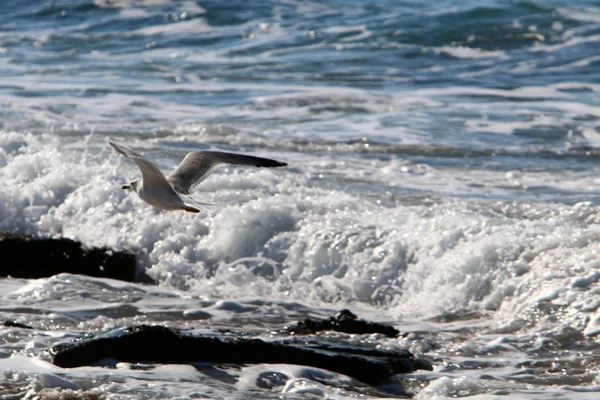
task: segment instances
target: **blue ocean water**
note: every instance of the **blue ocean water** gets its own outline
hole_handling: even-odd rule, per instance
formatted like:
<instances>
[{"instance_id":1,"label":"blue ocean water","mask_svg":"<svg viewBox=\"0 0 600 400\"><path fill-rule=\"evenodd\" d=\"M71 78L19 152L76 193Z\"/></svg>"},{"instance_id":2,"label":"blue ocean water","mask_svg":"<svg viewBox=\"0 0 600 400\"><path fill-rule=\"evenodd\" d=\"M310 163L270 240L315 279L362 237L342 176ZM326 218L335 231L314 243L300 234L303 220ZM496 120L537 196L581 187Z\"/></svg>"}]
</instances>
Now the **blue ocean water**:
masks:
<instances>
[{"instance_id":1,"label":"blue ocean water","mask_svg":"<svg viewBox=\"0 0 600 400\"><path fill-rule=\"evenodd\" d=\"M355 338L390 348L405 347L434 361L435 371L402 376L382 390L401 384L416 398L596 399L599 391L600 244L600 6L597 1L329 1L0 0L0 217L1 232L67 236L92 245L135 251L141 268L160 283L154 288L65 274L41 280L4 279L0 283L0 316L36 325L35 333L0 330L1 397L48 398L59 396L122 398L273 398L312 395L326 398L381 397L380 392L350 391L342 376L316 382L305 369L288 366L256 366L234 371L238 383L215 382L190 367L167 366L141 371L123 364L113 375L98 367L73 372L48 365L46 350L51 343L92 331L146 321L192 328L280 326L308 315L325 315L349 307L362 317L390 323L409 334L401 339ZM217 149L274 158L289 163L289 168L273 170L222 168L199 186L193 196L216 207L197 216L156 210L121 190L121 185L140 175L134 165L110 149L107 139L136 148L166 172L173 169L188 150ZM274 369L289 378L284 386L267 390L256 387L255 376Z\"/></svg>"}]
</instances>

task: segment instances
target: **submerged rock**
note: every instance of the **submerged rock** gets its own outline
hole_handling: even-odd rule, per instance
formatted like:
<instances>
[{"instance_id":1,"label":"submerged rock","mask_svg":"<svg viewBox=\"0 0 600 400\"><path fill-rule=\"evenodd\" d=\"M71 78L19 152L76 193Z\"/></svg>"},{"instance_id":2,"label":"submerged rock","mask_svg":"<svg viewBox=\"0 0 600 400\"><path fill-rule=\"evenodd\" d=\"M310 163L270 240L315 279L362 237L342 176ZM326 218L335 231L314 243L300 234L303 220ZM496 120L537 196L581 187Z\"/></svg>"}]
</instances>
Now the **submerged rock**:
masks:
<instances>
[{"instance_id":1,"label":"submerged rock","mask_svg":"<svg viewBox=\"0 0 600 400\"><path fill-rule=\"evenodd\" d=\"M349 310L345 309L326 320L317 320L307 319L285 329L288 333L305 335L308 334L313 334L320 331L335 331L353 334L364 334L379 333L389 337L394 338L398 336L400 332L391 326L372 322L358 319L358 317Z\"/></svg>"},{"instance_id":2,"label":"submerged rock","mask_svg":"<svg viewBox=\"0 0 600 400\"><path fill-rule=\"evenodd\" d=\"M196 336L173 329L161 326L142 325L119 329L56 345L50 349L54 364L64 368L70 368L97 364L104 359L112 359L126 362L169 363L184 363L203 362L227 364L268 363L279 363L301 365L324 369L347 375L368 384L375 385L384 381L394 374L412 372L418 369L431 369L431 365L424 361L415 359L409 351L396 352L364 349L343 345L334 345L321 342L291 343L242 338L230 338L211 336Z\"/></svg>"},{"instance_id":3,"label":"submerged rock","mask_svg":"<svg viewBox=\"0 0 600 400\"><path fill-rule=\"evenodd\" d=\"M12 320L5 320L2 324L3 327L9 327L25 329L34 329L34 328L30 326L20 322Z\"/></svg>"},{"instance_id":4,"label":"submerged rock","mask_svg":"<svg viewBox=\"0 0 600 400\"><path fill-rule=\"evenodd\" d=\"M80 242L64 238L43 238L24 235L0 233L0 258L4 260L0 266L0 276L8 276L20 278L38 278L49 277L61 273L81 274L96 277L116 279L131 282L152 282L147 276L136 272L136 260L134 254L123 251L116 251L105 248L84 248Z\"/></svg>"}]
</instances>

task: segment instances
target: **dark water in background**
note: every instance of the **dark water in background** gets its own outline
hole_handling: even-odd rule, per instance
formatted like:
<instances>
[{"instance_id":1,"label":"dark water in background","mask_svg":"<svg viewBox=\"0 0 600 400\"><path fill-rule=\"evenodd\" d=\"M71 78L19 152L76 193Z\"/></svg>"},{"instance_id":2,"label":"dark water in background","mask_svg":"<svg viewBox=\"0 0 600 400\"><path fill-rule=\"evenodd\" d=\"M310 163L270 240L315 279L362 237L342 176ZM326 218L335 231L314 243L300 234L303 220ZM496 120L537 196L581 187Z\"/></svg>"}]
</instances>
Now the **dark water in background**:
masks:
<instances>
[{"instance_id":1,"label":"dark water in background","mask_svg":"<svg viewBox=\"0 0 600 400\"><path fill-rule=\"evenodd\" d=\"M280 366L271 368L288 376L287 386L264 391L252 383L255 376L270 367L241 369L238 384L219 383L178 366L142 372L124 367L112 377L99 367L74 373L40 364L49 345L64 337L136 322L165 323L186 327L281 325L307 315L322 315L347 306L366 318L384 320L413 335L397 341L365 340L409 349L437 360L435 372L411 375L402 381L420 399L457 397L519 399L524 398L595 399L598 394L598 352L600 271L598 213L600 191L600 6L597 1L214 1L130 0L34 1L0 0L0 231L70 236L87 244L132 249L160 286L154 289L65 275L36 281L2 280L0 315L40 327L34 334L0 331L1 369L11 393L29 392L31 398L53 387L110 398L229 397L257 398L302 395L307 387L321 397L351 398L361 392L338 392L339 381L316 382L305 372ZM139 172L106 145L107 138L133 146L168 171L186 151L209 148L237 151L285 160L291 165L284 171L221 171L198 187L197 199L223 205L199 218L173 213L157 213L119 188ZM193 321L197 308L212 316L208 321Z\"/></svg>"},{"instance_id":2,"label":"dark water in background","mask_svg":"<svg viewBox=\"0 0 600 400\"><path fill-rule=\"evenodd\" d=\"M367 138L392 143L411 142L403 136L416 136L419 144L490 150L511 149L564 151L566 144L586 146L586 129L595 130L598 74L598 14L593 2L493 2L448 1L439 3L383 1L299 2L234 2L108 1L2 1L2 26L3 128L67 131L75 118L81 133L118 127L144 136L147 130L173 129L183 124L204 122L227 123L259 135L266 129L308 139ZM164 104L211 109L210 115L152 115L152 104ZM306 99L296 97L261 101L261 97L306 92ZM110 115L85 107L105 98ZM110 109L111 98L129 100L121 110ZM20 100L37 105L34 111L17 108ZM365 120L373 123L369 132L359 128ZM359 129L350 130L347 121L357 121ZM338 102L334 95L340 90Z\"/></svg>"},{"instance_id":3,"label":"dark water in background","mask_svg":"<svg viewBox=\"0 0 600 400\"><path fill-rule=\"evenodd\" d=\"M222 130L234 129L246 134L236 143L328 151L333 142L344 151L370 151L375 155L390 154L428 164L460 166L485 163L485 168L562 170L584 168L597 161L595 147L598 141L598 11L593 2L493 2L450 1L441 3L382 1L302 2L236 2L108 1L2 2L3 20L0 39L3 107L0 126L6 130L45 131L76 137L93 132L154 137L182 130L193 135L209 134L208 142L229 143ZM566 201L579 202L579 196L569 196ZM361 145L364 139L372 146L367 150ZM215 132L204 125L221 127Z\"/></svg>"}]
</instances>

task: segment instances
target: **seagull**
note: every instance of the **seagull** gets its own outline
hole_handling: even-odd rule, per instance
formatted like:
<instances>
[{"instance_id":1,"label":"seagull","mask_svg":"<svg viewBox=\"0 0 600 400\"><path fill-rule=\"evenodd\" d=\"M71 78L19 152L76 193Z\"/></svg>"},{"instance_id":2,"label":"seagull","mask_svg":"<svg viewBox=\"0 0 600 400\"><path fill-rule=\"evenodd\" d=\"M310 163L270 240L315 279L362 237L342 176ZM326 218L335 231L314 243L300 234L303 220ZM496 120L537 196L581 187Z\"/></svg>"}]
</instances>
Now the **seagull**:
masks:
<instances>
[{"instance_id":1,"label":"seagull","mask_svg":"<svg viewBox=\"0 0 600 400\"><path fill-rule=\"evenodd\" d=\"M197 214L200 210L192 199L187 196L194 187L202 181L219 166L224 164L237 165L246 165L260 167L285 167L287 163L265 158L233 153L214 151L200 151L187 153L183 160L173 172L165 177L161 171L152 163L131 148L109 141L110 145L119 153L134 161L142 173L142 179L133 180L130 184L123 185L121 189L135 191L141 199L152 206L167 210L182 210Z\"/></svg>"}]
</instances>

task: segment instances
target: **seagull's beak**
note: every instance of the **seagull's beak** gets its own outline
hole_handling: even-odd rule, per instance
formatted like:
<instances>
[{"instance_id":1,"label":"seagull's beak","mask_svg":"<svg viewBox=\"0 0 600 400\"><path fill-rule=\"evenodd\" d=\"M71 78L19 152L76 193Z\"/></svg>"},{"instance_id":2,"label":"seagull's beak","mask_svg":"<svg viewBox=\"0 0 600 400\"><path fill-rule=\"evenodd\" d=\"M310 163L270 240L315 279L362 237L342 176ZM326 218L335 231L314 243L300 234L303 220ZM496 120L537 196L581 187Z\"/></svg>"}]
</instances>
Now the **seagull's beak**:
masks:
<instances>
[{"instance_id":1,"label":"seagull's beak","mask_svg":"<svg viewBox=\"0 0 600 400\"><path fill-rule=\"evenodd\" d=\"M122 188L124 190L130 190L132 188L131 185L127 184L125 185L123 185Z\"/></svg>"}]
</instances>

